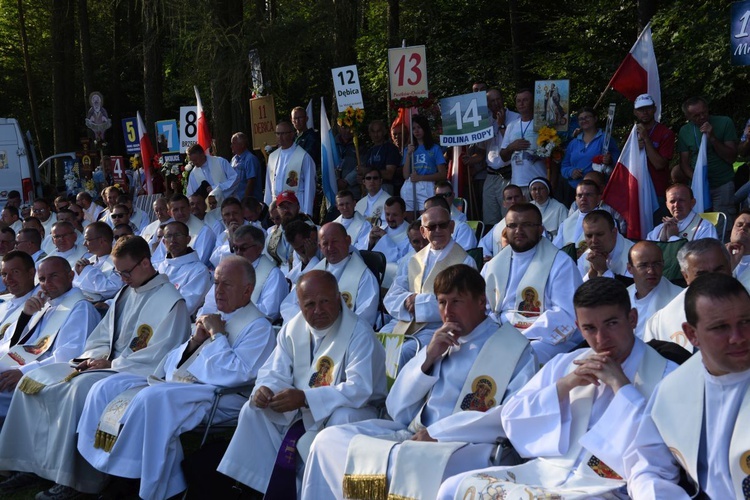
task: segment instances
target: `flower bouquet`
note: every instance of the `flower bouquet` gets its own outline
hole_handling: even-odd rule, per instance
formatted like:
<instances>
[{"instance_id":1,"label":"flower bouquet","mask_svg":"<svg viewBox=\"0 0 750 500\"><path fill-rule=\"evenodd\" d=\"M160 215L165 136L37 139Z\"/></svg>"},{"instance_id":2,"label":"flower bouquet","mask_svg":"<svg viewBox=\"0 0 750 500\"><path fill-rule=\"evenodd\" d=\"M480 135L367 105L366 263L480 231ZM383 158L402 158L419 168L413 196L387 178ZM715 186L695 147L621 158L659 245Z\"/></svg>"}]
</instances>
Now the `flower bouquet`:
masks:
<instances>
[{"instance_id":1,"label":"flower bouquet","mask_svg":"<svg viewBox=\"0 0 750 500\"><path fill-rule=\"evenodd\" d=\"M537 146L534 152L534 155L540 158L549 158L559 147L562 142L555 129L549 126L544 126L539 130L536 143Z\"/></svg>"}]
</instances>

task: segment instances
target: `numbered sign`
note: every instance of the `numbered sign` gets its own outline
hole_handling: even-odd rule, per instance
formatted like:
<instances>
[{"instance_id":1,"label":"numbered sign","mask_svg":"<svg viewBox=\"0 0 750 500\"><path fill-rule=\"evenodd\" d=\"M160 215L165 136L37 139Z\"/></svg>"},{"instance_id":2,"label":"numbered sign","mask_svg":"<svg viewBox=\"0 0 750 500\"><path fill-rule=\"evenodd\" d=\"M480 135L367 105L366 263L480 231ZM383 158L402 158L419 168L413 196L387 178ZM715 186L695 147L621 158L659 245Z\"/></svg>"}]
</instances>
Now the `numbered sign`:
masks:
<instances>
[{"instance_id":1,"label":"numbered sign","mask_svg":"<svg viewBox=\"0 0 750 500\"><path fill-rule=\"evenodd\" d=\"M128 186L128 182L125 170L126 161L124 157L120 156L111 156L110 158L112 173L113 182L120 185L126 193L129 189Z\"/></svg>"},{"instance_id":2,"label":"numbered sign","mask_svg":"<svg viewBox=\"0 0 750 500\"><path fill-rule=\"evenodd\" d=\"M332 69L332 74L336 96L336 100L339 112L343 112L348 106L364 109L364 105L356 65L351 65Z\"/></svg>"},{"instance_id":3,"label":"numbered sign","mask_svg":"<svg viewBox=\"0 0 750 500\"><path fill-rule=\"evenodd\" d=\"M179 149L179 143L177 121L173 119L174 120L164 120L155 122L157 143L157 152L161 153L169 151L174 151Z\"/></svg>"},{"instance_id":4,"label":"numbered sign","mask_svg":"<svg viewBox=\"0 0 750 500\"><path fill-rule=\"evenodd\" d=\"M750 1L732 2L731 9L731 18L730 45L732 53L732 65L750 65Z\"/></svg>"},{"instance_id":5,"label":"numbered sign","mask_svg":"<svg viewBox=\"0 0 750 500\"><path fill-rule=\"evenodd\" d=\"M274 101L273 96L265 96L250 100L252 137L253 143L253 149L261 150L267 145L275 146L278 142L275 134L276 120Z\"/></svg>"},{"instance_id":6,"label":"numbered sign","mask_svg":"<svg viewBox=\"0 0 750 500\"><path fill-rule=\"evenodd\" d=\"M180 108L180 139L179 152L186 152L189 147L197 142L197 110L196 106L184 106Z\"/></svg>"},{"instance_id":7,"label":"numbered sign","mask_svg":"<svg viewBox=\"0 0 750 500\"><path fill-rule=\"evenodd\" d=\"M414 46L412 47L389 49L388 55L389 67L390 91L391 99L399 99L413 96L427 98L428 92L426 58L425 46Z\"/></svg>"},{"instance_id":8,"label":"numbered sign","mask_svg":"<svg viewBox=\"0 0 750 500\"><path fill-rule=\"evenodd\" d=\"M440 137L440 144L446 146L458 146L478 143L494 137L494 133L487 104L486 92L475 92L467 94L441 99L440 104L442 119L443 133Z\"/></svg>"},{"instance_id":9,"label":"numbered sign","mask_svg":"<svg viewBox=\"0 0 750 500\"><path fill-rule=\"evenodd\" d=\"M124 136L124 140L126 148L126 152L130 154L139 153L140 151L140 143L139 139L137 121L136 117L132 117L130 118L126 118L122 120L122 127Z\"/></svg>"}]
</instances>

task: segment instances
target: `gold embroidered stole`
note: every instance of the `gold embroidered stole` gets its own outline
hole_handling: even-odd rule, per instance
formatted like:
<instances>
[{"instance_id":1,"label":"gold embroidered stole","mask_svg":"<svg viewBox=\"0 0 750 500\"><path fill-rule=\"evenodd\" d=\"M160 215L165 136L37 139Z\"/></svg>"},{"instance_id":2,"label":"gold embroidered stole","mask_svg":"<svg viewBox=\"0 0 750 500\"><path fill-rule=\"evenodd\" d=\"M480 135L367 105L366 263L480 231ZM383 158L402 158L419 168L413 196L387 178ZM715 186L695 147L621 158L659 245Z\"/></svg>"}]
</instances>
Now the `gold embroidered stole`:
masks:
<instances>
[{"instance_id":1,"label":"gold embroidered stole","mask_svg":"<svg viewBox=\"0 0 750 500\"><path fill-rule=\"evenodd\" d=\"M447 255L441 260L434 264L427 277L423 279L425 270L425 266L430 249L429 245L422 249L409 260L408 267L408 281L413 292L418 293L433 293L434 280L439 273L450 266L463 263L468 255L457 243L453 242L453 246ZM413 319L410 321L400 321L394 326L393 333L401 335L409 335L415 333L425 327L426 323L418 323Z\"/></svg>"},{"instance_id":2,"label":"gold embroidered stole","mask_svg":"<svg viewBox=\"0 0 750 500\"><path fill-rule=\"evenodd\" d=\"M358 252L355 251L350 254L349 260L342 271L341 275L338 279L339 288L342 299L350 310L354 310L357 298L359 285L362 276L368 268L361 257ZM327 264L327 259L323 259L312 269L319 270L326 270Z\"/></svg>"}]
</instances>

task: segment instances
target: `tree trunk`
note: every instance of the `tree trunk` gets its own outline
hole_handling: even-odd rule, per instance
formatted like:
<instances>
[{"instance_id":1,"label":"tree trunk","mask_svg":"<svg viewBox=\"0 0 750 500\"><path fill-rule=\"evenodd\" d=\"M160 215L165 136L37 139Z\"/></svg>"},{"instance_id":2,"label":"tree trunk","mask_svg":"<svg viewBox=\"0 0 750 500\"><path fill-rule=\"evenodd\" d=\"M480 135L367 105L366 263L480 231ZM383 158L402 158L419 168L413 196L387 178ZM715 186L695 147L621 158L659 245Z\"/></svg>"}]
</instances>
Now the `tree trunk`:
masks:
<instances>
[{"instance_id":1,"label":"tree trunk","mask_svg":"<svg viewBox=\"0 0 750 500\"><path fill-rule=\"evenodd\" d=\"M89 21L87 4L87 0L78 0L78 16L79 38L79 43L81 55L81 61L84 101L84 105L88 106L88 97L92 91L94 91L92 53L90 37Z\"/></svg>"},{"instance_id":2,"label":"tree trunk","mask_svg":"<svg viewBox=\"0 0 750 500\"><path fill-rule=\"evenodd\" d=\"M164 80L161 26L161 16L158 6L158 0L143 0L142 7L143 51L144 123L149 134L154 130L154 122L161 118L163 113L163 86ZM152 140L152 144L156 144L156 140Z\"/></svg>"},{"instance_id":3,"label":"tree trunk","mask_svg":"<svg viewBox=\"0 0 750 500\"><path fill-rule=\"evenodd\" d=\"M400 12L400 7L399 0L388 0L388 29L387 33L388 39L388 47L393 48L400 47L400 18L399 20Z\"/></svg>"},{"instance_id":4,"label":"tree trunk","mask_svg":"<svg viewBox=\"0 0 750 500\"><path fill-rule=\"evenodd\" d=\"M18 0L18 9L21 45L24 62L25 75L26 79L32 121L36 143L40 156L39 161L46 157L46 152L43 147L41 140L39 112L37 106L37 98L33 83L31 63L28 47L29 43L26 31L25 18L23 4L23 0Z\"/></svg>"},{"instance_id":5,"label":"tree trunk","mask_svg":"<svg viewBox=\"0 0 750 500\"><path fill-rule=\"evenodd\" d=\"M512 72L514 84L517 86L521 84L522 76L522 59L520 46L521 42L521 29L518 11L518 0L509 0L509 19L511 30L511 43L512 65Z\"/></svg>"},{"instance_id":6,"label":"tree trunk","mask_svg":"<svg viewBox=\"0 0 750 500\"><path fill-rule=\"evenodd\" d=\"M109 84L107 100L108 104L107 108L112 122L110 141L110 151L124 151L124 141L121 122L122 114L122 94L120 76L123 72L121 57L123 51L123 29L126 25L127 13L127 0L114 0L113 5L113 17L111 53L108 63L109 69Z\"/></svg>"},{"instance_id":7,"label":"tree trunk","mask_svg":"<svg viewBox=\"0 0 750 500\"><path fill-rule=\"evenodd\" d=\"M352 64L356 64L356 46L355 48L357 23L356 10L356 0L333 0L334 18L334 25L336 28L333 33L334 39L335 57L334 61L335 67Z\"/></svg>"},{"instance_id":8,"label":"tree trunk","mask_svg":"<svg viewBox=\"0 0 750 500\"><path fill-rule=\"evenodd\" d=\"M78 112L74 104L75 100L70 97L76 95L74 84L74 76L75 63L73 55L75 50L74 7L74 0L55 0L52 6L52 27L51 31L52 53L53 101L53 119L54 153L66 152L76 148L76 133L81 130L81 122L83 122L83 113ZM64 188L63 176L64 172L62 162L58 162L56 170L55 184Z\"/></svg>"},{"instance_id":9,"label":"tree trunk","mask_svg":"<svg viewBox=\"0 0 750 500\"><path fill-rule=\"evenodd\" d=\"M639 31L642 31L651 19L656 12L656 0L638 0L638 11Z\"/></svg>"}]
</instances>

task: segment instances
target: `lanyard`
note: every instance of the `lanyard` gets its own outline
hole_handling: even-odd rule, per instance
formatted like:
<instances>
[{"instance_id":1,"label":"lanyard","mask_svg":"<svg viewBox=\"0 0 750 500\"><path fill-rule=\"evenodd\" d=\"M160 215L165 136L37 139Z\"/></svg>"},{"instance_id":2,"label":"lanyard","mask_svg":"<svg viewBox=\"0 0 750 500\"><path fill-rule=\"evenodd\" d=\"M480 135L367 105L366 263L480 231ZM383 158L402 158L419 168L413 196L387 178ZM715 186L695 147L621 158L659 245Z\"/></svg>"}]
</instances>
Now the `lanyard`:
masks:
<instances>
[{"instance_id":1,"label":"lanyard","mask_svg":"<svg viewBox=\"0 0 750 500\"><path fill-rule=\"evenodd\" d=\"M530 120L524 129L523 124L522 120L520 123L521 136L521 139L525 139L525 133L533 122L533 119L531 122Z\"/></svg>"}]
</instances>

